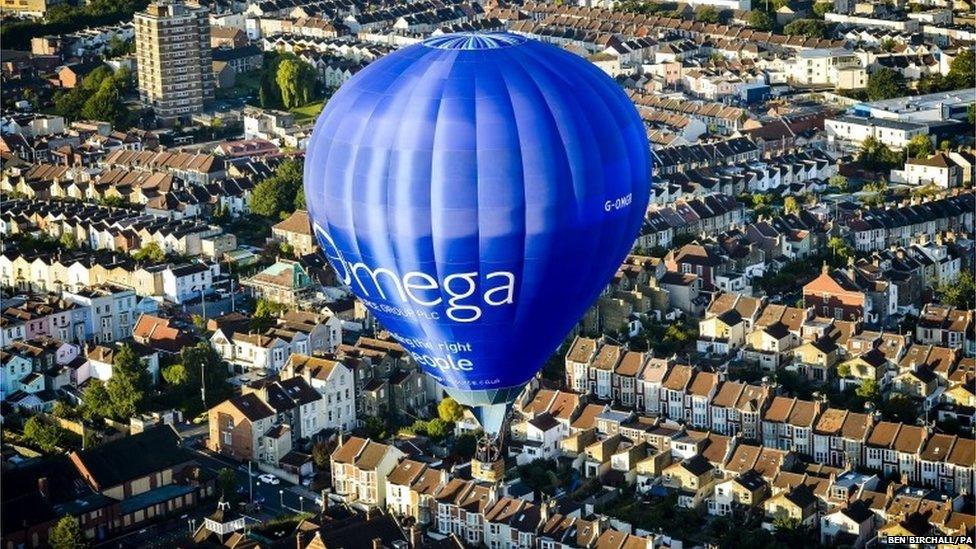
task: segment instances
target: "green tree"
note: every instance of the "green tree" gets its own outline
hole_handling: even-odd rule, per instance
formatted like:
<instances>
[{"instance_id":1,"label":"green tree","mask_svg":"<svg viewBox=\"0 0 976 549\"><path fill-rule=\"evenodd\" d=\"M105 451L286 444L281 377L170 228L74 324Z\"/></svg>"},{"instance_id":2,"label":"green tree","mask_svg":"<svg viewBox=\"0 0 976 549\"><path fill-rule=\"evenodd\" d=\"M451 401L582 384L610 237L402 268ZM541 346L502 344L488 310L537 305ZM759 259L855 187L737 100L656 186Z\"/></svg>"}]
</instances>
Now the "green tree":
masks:
<instances>
[{"instance_id":1,"label":"green tree","mask_svg":"<svg viewBox=\"0 0 976 549\"><path fill-rule=\"evenodd\" d=\"M274 316L278 315L284 308L281 304L274 303L260 297L256 302L255 310L252 316L251 328L256 331L262 332L274 325Z\"/></svg>"},{"instance_id":2,"label":"green tree","mask_svg":"<svg viewBox=\"0 0 976 549\"><path fill-rule=\"evenodd\" d=\"M230 468L223 468L218 471L217 483L224 501L229 501L237 498L237 476L234 470Z\"/></svg>"},{"instance_id":3,"label":"green tree","mask_svg":"<svg viewBox=\"0 0 976 549\"><path fill-rule=\"evenodd\" d=\"M312 450L312 458L316 467L321 470L328 470L330 466L330 451L328 444L322 440L314 444Z\"/></svg>"},{"instance_id":4,"label":"green tree","mask_svg":"<svg viewBox=\"0 0 976 549\"><path fill-rule=\"evenodd\" d=\"M305 197L304 186L299 186L298 190L296 193L294 201L294 210L307 210L306 198Z\"/></svg>"},{"instance_id":5,"label":"green tree","mask_svg":"<svg viewBox=\"0 0 976 549\"><path fill-rule=\"evenodd\" d=\"M837 190L837 192L844 193L848 191L849 186L847 177L839 174L830 177L828 181L828 185L833 188Z\"/></svg>"},{"instance_id":6,"label":"green tree","mask_svg":"<svg viewBox=\"0 0 976 549\"><path fill-rule=\"evenodd\" d=\"M135 52L135 40L122 40L119 35L113 35L110 39L105 51L104 56L107 59L116 57L120 57Z\"/></svg>"},{"instance_id":7,"label":"green tree","mask_svg":"<svg viewBox=\"0 0 976 549\"><path fill-rule=\"evenodd\" d=\"M261 75L259 90L259 102L262 107L267 108L278 108L282 106L281 95L276 79L278 68L282 58L281 54L274 52L267 52L265 55L264 69Z\"/></svg>"},{"instance_id":8,"label":"green tree","mask_svg":"<svg viewBox=\"0 0 976 549\"><path fill-rule=\"evenodd\" d=\"M297 194L302 187L303 175L303 165L300 160L288 159L277 166L272 176L257 184L253 190L250 204L252 212L258 215L275 219L287 214L294 210Z\"/></svg>"},{"instance_id":9,"label":"green tree","mask_svg":"<svg viewBox=\"0 0 976 549\"><path fill-rule=\"evenodd\" d=\"M976 308L976 285L972 274L968 269L964 269L955 281L941 285L937 288L937 293L942 304L956 307L957 309L970 310Z\"/></svg>"},{"instance_id":10,"label":"green tree","mask_svg":"<svg viewBox=\"0 0 976 549\"><path fill-rule=\"evenodd\" d=\"M907 94L907 86L903 75L898 71L887 68L881 68L870 75L868 80L867 89L868 98L873 101L895 98L903 96Z\"/></svg>"},{"instance_id":11,"label":"green tree","mask_svg":"<svg viewBox=\"0 0 976 549\"><path fill-rule=\"evenodd\" d=\"M23 430L25 439L32 443L46 453L50 453L56 450L61 441L62 433L62 429L56 425L37 416L32 416L25 422Z\"/></svg>"},{"instance_id":12,"label":"green tree","mask_svg":"<svg viewBox=\"0 0 976 549\"><path fill-rule=\"evenodd\" d=\"M112 404L113 415L118 419L126 419L134 415L140 410L150 383L150 377L148 372L133 348L127 344L123 344L115 353L111 377L106 384L106 389Z\"/></svg>"},{"instance_id":13,"label":"green tree","mask_svg":"<svg viewBox=\"0 0 976 549\"><path fill-rule=\"evenodd\" d=\"M783 29L784 34L792 36L803 36L811 38L825 38L827 33L827 27L824 22L816 19L797 19L787 24Z\"/></svg>"},{"instance_id":14,"label":"green tree","mask_svg":"<svg viewBox=\"0 0 976 549\"><path fill-rule=\"evenodd\" d=\"M450 423L438 417L427 422L426 427L426 435L435 441L440 441L447 437L451 431L451 427Z\"/></svg>"},{"instance_id":15,"label":"green tree","mask_svg":"<svg viewBox=\"0 0 976 549\"><path fill-rule=\"evenodd\" d=\"M969 48L961 50L957 56L952 60L947 78L952 87L956 89L968 88L973 86L973 82L976 81L976 52Z\"/></svg>"},{"instance_id":16,"label":"green tree","mask_svg":"<svg viewBox=\"0 0 976 549\"><path fill-rule=\"evenodd\" d=\"M203 341L191 346L184 347L181 351L180 356L181 363L185 367L188 380L187 388L189 394L193 396L189 410L194 413L198 411L198 402L202 412L203 403L195 397L201 393L201 383L205 390L207 405L212 405L229 397L230 388L227 382L230 372L217 353L207 342Z\"/></svg>"},{"instance_id":17,"label":"green tree","mask_svg":"<svg viewBox=\"0 0 976 549\"><path fill-rule=\"evenodd\" d=\"M854 253L854 250L844 238L838 236L834 236L829 238L827 246L835 260L834 264L839 265L846 264L849 258L853 257Z\"/></svg>"},{"instance_id":18,"label":"green tree","mask_svg":"<svg viewBox=\"0 0 976 549\"><path fill-rule=\"evenodd\" d=\"M87 99L87 96L74 90L57 93L54 98L54 109L55 113L63 117L70 122L78 119L81 115L81 111Z\"/></svg>"},{"instance_id":19,"label":"green tree","mask_svg":"<svg viewBox=\"0 0 976 549\"><path fill-rule=\"evenodd\" d=\"M926 94L935 93L951 89L951 84L947 78L940 73L936 73L922 76L916 84L916 90L921 94Z\"/></svg>"},{"instance_id":20,"label":"green tree","mask_svg":"<svg viewBox=\"0 0 976 549\"><path fill-rule=\"evenodd\" d=\"M127 127L130 114L122 99L123 90L119 80L110 77L102 80L98 90L85 101L80 113L82 118L109 122L116 128Z\"/></svg>"},{"instance_id":21,"label":"green tree","mask_svg":"<svg viewBox=\"0 0 976 549\"><path fill-rule=\"evenodd\" d=\"M847 378L851 376L851 369L849 365L845 364L841 364L837 366L837 375L842 378Z\"/></svg>"},{"instance_id":22,"label":"green tree","mask_svg":"<svg viewBox=\"0 0 976 549\"><path fill-rule=\"evenodd\" d=\"M462 419L464 415L464 409L456 400L450 397L446 397L439 402L437 408L439 417L446 422L456 422Z\"/></svg>"},{"instance_id":23,"label":"green tree","mask_svg":"<svg viewBox=\"0 0 976 549\"><path fill-rule=\"evenodd\" d=\"M927 135L917 135L910 139L909 143L907 145L907 153L910 158L927 158L935 152L931 138Z\"/></svg>"},{"instance_id":24,"label":"green tree","mask_svg":"<svg viewBox=\"0 0 976 549\"><path fill-rule=\"evenodd\" d=\"M858 155L858 162L866 169L877 172L883 172L889 170L902 164L903 158L901 154L892 150L874 136L870 136L862 142Z\"/></svg>"},{"instance_id":25,"label":"green tree","mask_svg":"<svg viewBox=\"0 0 976 549\"><path fill-rule=\"evenodd\" d=\"M705 5L707 6L702 6L696 9L694 13L694 17L695 21L703 23L718 23L720 18L718 12L714 7Z\"/></svg>"},{"instance_id":26,"label":"green tree","mask_svg":"<svg viewBox=\"0 0 976 549\"><path fill-rule=\"evenodd\" d=\"M181 386L188 382L189 376L187 371L183 364L179 363L172 364L162 369L162 376L166 383L173 386Z\"/></svg>"},{"instance_id":27,"label":"green tree","mask_svg":"<svg viewBox=\"0 0 976 549\"><path fill-rule=\"evenodd\" d=\"M813 5L813 12L818 18L823 19L826 13L830 12L833 6L832 2L818 2Z\"/></svg>"},{"instance_id":28,"label":"green tree","mask_svg":"<svg viewBox=\"0 0 976 549\"><path fill-rule=\"evenodd\" d=\"M754 9L749 12L746 19L747 24L754 29L761 31L771 31L774 26L774 19L766 12Z\"/></svg>"},{"instance_id":29,"label":"green tree","mask_svg":"<svg viewBox=\"0 0 976 549\"><path fill-rule=\"evenodd\" d=\"M856 395L868 401L875 402L879 399L881 394L880 387L877 381L873 379L865 379L855 390Z\"/></svg>"},{"instance_id":30,"label":"green tree","mask_svg":"<svg viewBox=\"0 0 976 549\"><path fill-rule=\"evenodd\" d=\"M166 259L166 255L157 242L151 241L132 253L133 258L139 261L146 261L154 264L163 263Z\"/></svg>"},{"instance_id":31,"label":"green tree","mask_svg":"<svg viewBox=\"0 0 976 549\"><path fill-rule=\"evenodd\" d=\"M784 203L783 208L785 213L792 214L799 213L800 209L799 204L797 200L794 196L788 196L784 198Z\"/></svg>"},{"instance_id":32,"label":"green tree","mask_svg":"<svg viewBox=\"0 0 976 549\"><path fill-rule=\"evenodd\" d=\"M389 438L389 430L387 424L382 418L374 416L368 416L364 423L364 430L367 438L377 441L382 441Z\"/></svg>"},{"instance_id":33,"label":"green tree","mask_svg":"<svg viewBox=\"0 0 976 549\"><path fill-rule=\"evenodd\" d=\"M526 464L522 465L518 467L519 478L536 493L545 493L550 495L554 494L556 489L560 484L559 479L556 473L558 469L556 462L549 460L538 459Z\"/></svg>"},{"instance_id":34,"label":"green tree","mask_svg":"<svg viewBox=\"0 0 976 549\"><path fill-rule=\"evenodd\" d=\"M278 87L283 106L288 109L302 106L309 103L313 98L315 86L315 71L309 64L296 57L287 57L280 62L277 69L275 80Z\"/></svg>"},{"instance_id":35,"label":"green tree","mask_svg":"<svg viewBox=\"0 0 976 549\"><path fill-rule=\"evenodd\" d=\"M113 414L111 399L105 386L101 381L93 380L88 383L83 394L82 401L82 414L84 418L90 421L114 415Z\"/></svg>"},{"instance_id":36,"label":"green tree","mask_svg":"<svg viewBox=\"0 0 976 549\"><path fill-rule=\"evenodd\" d=\"M51 531L49 538L49 543L53 549L84 549L87 545L79 523L77 519L69 514L60 518Z\"/></svg>"},{"instance_id":37,"label":"green tree","mask_svg":"<svg viewBox=\"0 0 976 549\"><path fill-rule=\"evenodd\" d=\"M59 241L60 245L65 249L72 250L78 247L78 243L77 240L73 234L69 232L65 232L60 235Z\"/></svg>"}]
</instances>

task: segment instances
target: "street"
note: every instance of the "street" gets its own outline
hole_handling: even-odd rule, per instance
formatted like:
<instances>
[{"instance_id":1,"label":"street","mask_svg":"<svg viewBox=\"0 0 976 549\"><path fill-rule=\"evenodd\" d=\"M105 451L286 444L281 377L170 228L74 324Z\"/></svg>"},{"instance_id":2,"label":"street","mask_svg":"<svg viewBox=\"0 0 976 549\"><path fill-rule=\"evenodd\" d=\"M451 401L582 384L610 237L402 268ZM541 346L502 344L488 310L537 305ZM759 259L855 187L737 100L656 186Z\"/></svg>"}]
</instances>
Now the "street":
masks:
<instances>
[{"instance_id":1,"label":"street","mask_svg":"<svg viewBox=\"0 0 976 549\"><path fill-rule=\"evenodd\" d=\"M278 479L281 484L273 485L261 482L257 477L262 473L255 464L251 469L251 484L249 488L247 465L221 456L217 456L205 450L193 449L197 456L198 460L203 467L216 473L222 468L229 468L234 470L237 478L238 492L243 495L244 501L248 501L253 491L253 501L261 505L261 511L254 516L261 521L285 513L292 513L304 511L316 512L320 509L315 503L313 495L307 490L282 479Z\"/></svg>"}]
</instances>

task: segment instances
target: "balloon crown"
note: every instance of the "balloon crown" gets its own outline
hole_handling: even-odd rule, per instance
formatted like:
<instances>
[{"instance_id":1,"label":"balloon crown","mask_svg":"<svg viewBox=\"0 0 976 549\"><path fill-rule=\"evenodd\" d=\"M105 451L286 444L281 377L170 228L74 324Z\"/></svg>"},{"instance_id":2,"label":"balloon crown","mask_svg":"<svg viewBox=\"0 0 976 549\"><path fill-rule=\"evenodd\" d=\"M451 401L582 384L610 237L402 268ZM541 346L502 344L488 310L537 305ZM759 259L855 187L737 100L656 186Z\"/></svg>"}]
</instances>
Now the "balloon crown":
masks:
<instances>
[{"instance_id":1,"label":"balloon crown","mask_svg":"<svg viewBox=\"0 0 976 549\"><path fill-rule=\"evenodd\" d=\"M480 50L506 48L519 45L524 43L528 40L522 36L505 32L461 32L436 36L424 40L421 44L432 48L452 50Z\"/></svg>"}]
</instances>

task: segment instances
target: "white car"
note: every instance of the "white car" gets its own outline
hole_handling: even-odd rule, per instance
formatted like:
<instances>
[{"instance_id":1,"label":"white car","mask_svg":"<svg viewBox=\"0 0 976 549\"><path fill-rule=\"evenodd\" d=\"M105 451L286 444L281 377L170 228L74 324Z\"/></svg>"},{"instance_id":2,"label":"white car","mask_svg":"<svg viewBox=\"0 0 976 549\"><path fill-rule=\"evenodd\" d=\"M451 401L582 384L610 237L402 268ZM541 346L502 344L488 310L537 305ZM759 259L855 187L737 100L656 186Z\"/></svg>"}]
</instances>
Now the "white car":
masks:
<instances>
[{"instance_id":1,"label":"white car","mask_svg":"<svg viewBox=\"0 0 976 549\"><path fill-rule=\"evenodd\" d=\"M258 477L259 481L272 485L277 485L281 482L278 478L271 474L263 474Z\"/></svg>"}]
</instances>

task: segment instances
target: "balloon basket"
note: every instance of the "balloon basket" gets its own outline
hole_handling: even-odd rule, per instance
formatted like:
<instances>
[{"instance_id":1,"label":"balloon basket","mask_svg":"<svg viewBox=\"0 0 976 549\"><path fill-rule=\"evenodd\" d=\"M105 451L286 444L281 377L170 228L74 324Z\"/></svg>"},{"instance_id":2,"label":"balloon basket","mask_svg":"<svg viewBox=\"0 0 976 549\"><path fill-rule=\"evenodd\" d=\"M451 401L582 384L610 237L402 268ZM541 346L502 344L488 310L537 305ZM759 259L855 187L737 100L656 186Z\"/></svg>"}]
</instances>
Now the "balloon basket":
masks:
<instances>
[{"instance_id":1,"label":"balloon basket","mask_svg":"<svg viewBox=\"0 0 976 549\"><path fill-rule=\"evenodd\" d=\"M505 473L505 461L502 452L502 435L495 437L485 434L479 439L475 455L471 462L471 474L473 479L493 484L503 482Z\"/></svg>"}]
</instances>

